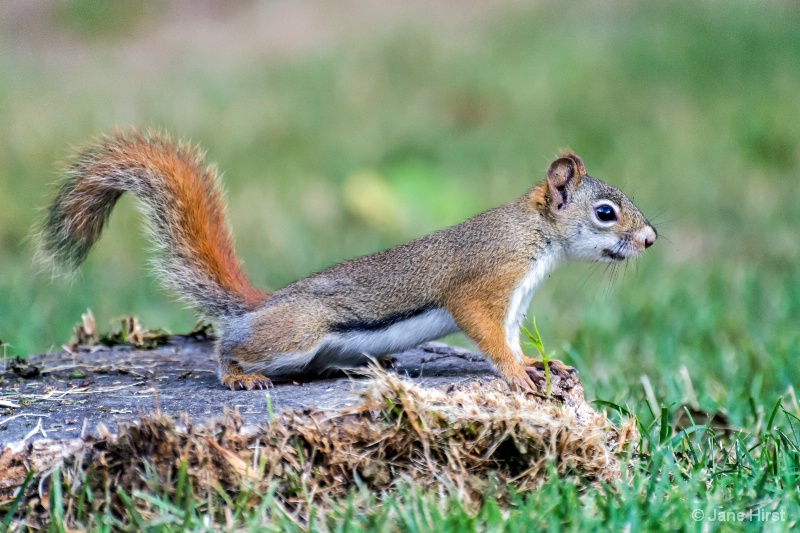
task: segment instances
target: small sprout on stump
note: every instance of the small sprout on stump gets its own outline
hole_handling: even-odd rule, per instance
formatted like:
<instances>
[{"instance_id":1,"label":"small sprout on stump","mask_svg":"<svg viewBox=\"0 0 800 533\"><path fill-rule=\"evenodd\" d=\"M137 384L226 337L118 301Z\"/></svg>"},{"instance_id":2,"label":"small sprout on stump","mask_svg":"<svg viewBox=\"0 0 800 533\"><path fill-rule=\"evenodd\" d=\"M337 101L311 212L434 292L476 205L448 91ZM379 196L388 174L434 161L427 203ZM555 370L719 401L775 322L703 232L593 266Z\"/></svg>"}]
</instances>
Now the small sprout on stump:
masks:
<instances>
[{"instance_id":1,"label":"small sprout on stump","mask_svg":"<svg viewBox=\"0 0 800 533\"><path fill-rule=\"evenodd\" d=\"M547 397L551 397L551 384L549 362L555 357L555 352L551 352L548 356L545 350L540 334L537 327L535 317L532 318L532 333L523 325L521 325L521 329L529 339L527 345L532 346L538 351L542 359L545 374L546 392Z\"/></svg>"}]
</instances>

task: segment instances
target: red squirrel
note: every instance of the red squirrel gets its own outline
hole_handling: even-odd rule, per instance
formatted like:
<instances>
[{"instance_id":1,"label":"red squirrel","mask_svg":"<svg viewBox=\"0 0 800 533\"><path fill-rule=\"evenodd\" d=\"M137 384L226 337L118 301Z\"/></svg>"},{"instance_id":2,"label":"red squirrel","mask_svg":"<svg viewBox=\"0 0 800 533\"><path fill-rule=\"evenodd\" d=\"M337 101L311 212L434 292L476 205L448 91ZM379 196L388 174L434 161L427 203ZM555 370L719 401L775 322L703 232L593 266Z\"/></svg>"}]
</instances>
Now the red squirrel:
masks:
<instances>
[{"instance_id":1,"label":"red squirrel","mask_svg":"<svg viewBox=\"0 0 800 533\"><path fill-rule=\"evenodd\" d=\"M530 374L534 360L521 353L518 327L537 285L564 260L619 262L638 254L655 243L658 232L621 191L587 175L582 159L568 151L551 163L543 180L515 201L394 248L341 263L271 293L252 287L235 254L216 170L205 163L201 152L184 142L173 142L164 133L117 130L85 146L69 167L38 231L38 258L76 270L99 237L116 202L126 190L138 197L156 251L155 270L162 283L222 328L216 345L221 383L233 389L259 389L271 386L270 376L283 376L351 367L461 330L493 363L498 373L516 390L535 390Z\"/></svg>"}]
</instances>

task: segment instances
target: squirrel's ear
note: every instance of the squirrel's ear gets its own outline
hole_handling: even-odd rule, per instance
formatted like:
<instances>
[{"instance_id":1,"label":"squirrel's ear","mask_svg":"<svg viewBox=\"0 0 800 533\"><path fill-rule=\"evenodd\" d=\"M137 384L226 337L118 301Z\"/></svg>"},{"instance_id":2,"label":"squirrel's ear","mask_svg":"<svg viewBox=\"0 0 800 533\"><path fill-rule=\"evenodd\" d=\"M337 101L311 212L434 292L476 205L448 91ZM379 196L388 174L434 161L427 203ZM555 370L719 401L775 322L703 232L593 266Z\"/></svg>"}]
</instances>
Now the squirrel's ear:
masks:
<instances>
[{"instance_id":1,"label":"squirrel's ear","mask_svg":"<svg viewBox=\"0 0 800 533\"><path fill-rule=\"evenodd\" d=\"M567 152L562 152L561 157L570 159L574 162L578 175L582 177L586 175L586 171L583 162L579 156L570 151L565 151Z\"/></svg>"},{"instance_id":2,"label":"squirrel's ear","mask_svg":"<svg viewBox=\"0 0 800 533\"><path fill-rule=\"evenodd\" d=\"M547 179L551 209L554 211L561 210L568 200L568 188L571 189L580 184L581 176L585 174L585 170L582 161L572 153L567 156L555 160L551 165L547 172Z\"/></svg>"}]
</instances>

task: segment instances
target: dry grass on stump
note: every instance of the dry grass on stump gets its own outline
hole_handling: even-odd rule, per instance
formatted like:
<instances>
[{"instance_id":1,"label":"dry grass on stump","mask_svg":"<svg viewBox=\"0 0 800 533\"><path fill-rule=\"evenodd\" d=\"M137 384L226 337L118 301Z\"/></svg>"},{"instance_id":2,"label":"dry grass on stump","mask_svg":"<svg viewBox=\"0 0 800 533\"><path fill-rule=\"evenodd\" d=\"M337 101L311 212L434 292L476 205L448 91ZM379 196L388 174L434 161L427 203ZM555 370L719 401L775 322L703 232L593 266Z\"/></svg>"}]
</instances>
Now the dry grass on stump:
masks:
<instances>
[{"instance_id":1,"label":"dry grass on stump","mask_svg":"<svg viewBox=\"0 0 800 533\"><path fill-rule=\"evenodd\" d=\"M401 480L423 488L442 486L469 505L479 504L488 489L502 502L512 491L523 492L535 489L554 468L558 475L573 475L588 482L617 480L620 476L620 454L635 447L638 436L634 420L627 420L618 428L584 402L580 382L559 403L537 396L512 393L502 381L469 381L442 389L428 388L376 369L361 406L335 413L310 410L282 412L264 427L244 428L234 412L206 427L195 426L187 419L177 422L165 414L143 417L138 424L122 427L119 433L87 441L81 453L67 460L61 471L65 509L75 509L76 495L92 492L96 512L105 512L109 505L115 514L125 515L118 489L129 495L143 491L170 495L181 475L191 480L193 496L200 502L221 489L233 495L248 487L253 495L272 494L278 504L302 520L312 506L325 506L347 496L355 487L366 486L376 496L393 490ZM46 514L48 495L30 484L21 510L30 516ZM157 512L148 499L134 498L134 503L143 518Z\"/></svg>"}]
</instances>

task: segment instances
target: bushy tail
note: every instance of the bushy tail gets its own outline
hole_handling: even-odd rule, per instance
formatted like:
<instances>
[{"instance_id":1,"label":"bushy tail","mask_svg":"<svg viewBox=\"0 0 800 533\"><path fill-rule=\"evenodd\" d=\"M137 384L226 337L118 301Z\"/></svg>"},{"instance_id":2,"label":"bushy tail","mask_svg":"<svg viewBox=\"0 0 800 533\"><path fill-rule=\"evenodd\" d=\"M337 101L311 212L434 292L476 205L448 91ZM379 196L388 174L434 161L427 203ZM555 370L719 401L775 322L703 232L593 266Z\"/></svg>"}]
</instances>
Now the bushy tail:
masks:
<instances>
[{"instance_id":1,"label":"bushy tail","mask_svg":"<svg viewBox=\"0 0 800 533\"><path fill-rule=\"evenodd\" d=\"M132 132L118 132L102 137L81 151L67 171L39 229L38 259L74 270L80 266L99 237L116 201L128 190L138 197L156 253L154 263L157 273L165 285L208 317L220 317L240 314L254 307L269 295L252 287L235 256L232 239L227 223L224 203L214 168L205 164L202 154L188 144L171 142L167 136L156 132Z\"/></svg>"}]
</instances>

